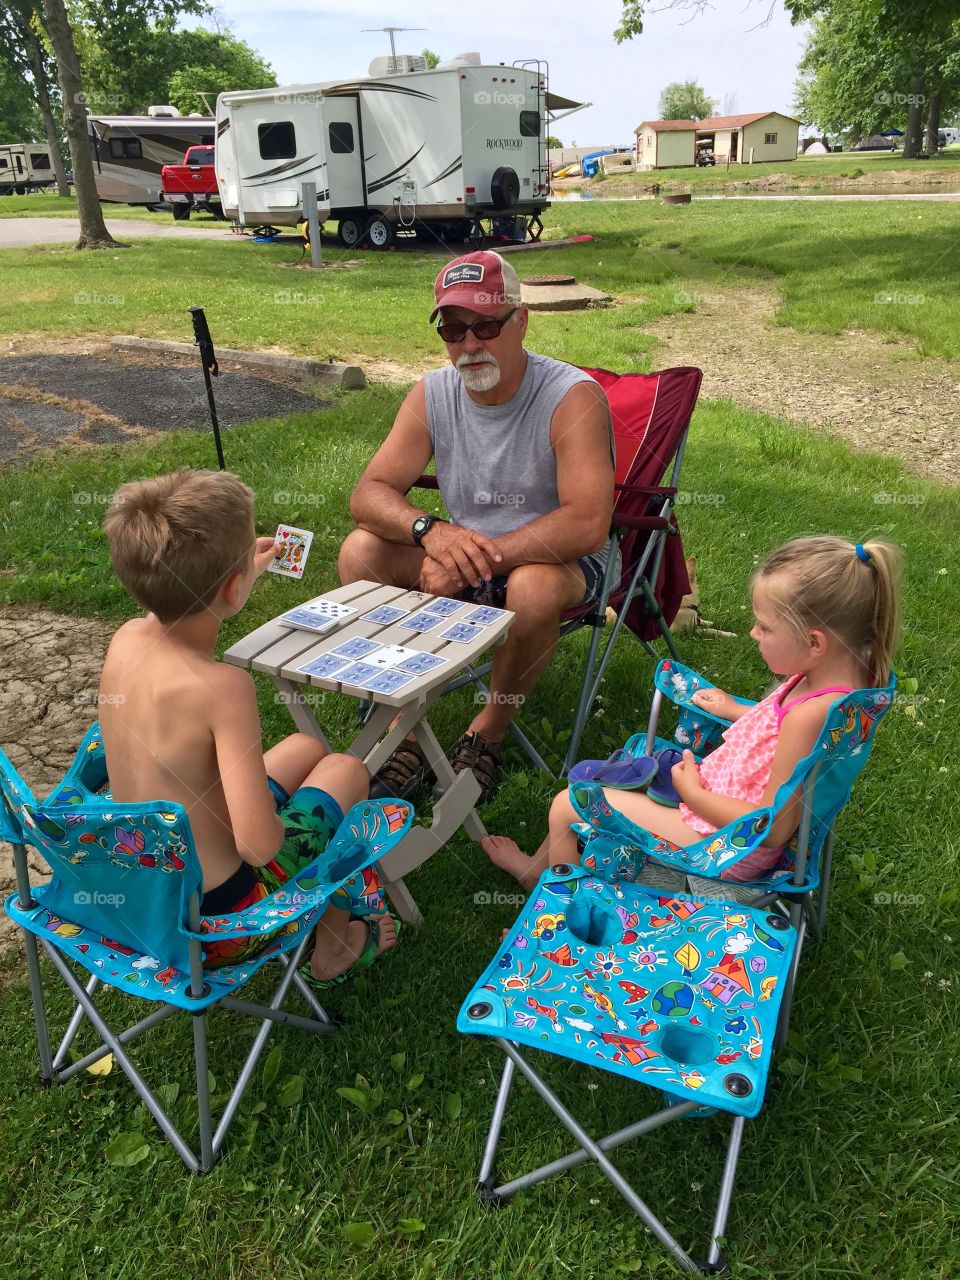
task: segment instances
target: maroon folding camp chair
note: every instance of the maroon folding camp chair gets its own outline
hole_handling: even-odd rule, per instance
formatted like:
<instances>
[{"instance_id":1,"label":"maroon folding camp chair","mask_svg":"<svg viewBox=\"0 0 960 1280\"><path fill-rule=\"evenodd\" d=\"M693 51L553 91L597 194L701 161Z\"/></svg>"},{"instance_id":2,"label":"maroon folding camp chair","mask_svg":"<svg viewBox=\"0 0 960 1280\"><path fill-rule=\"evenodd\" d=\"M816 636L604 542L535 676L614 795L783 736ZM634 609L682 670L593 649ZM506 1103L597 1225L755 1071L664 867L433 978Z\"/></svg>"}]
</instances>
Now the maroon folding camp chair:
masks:
<instances>
[{"instance_id":1,"label":"maroon folding camp chair","mask_svg":"<svg viewBox=\"0 0 960 1280\"><path fill-rule=\"evenodd\" d=\"M585 626L593 627L576 711L559 776L565 776L576 761L583 730L621 630L626 626L652 656L657 656L650 642L662 636L672 656L679 659L669 628L690 586L674 508L687 433L703 375L696 367L676 367L649 374L617 374L597 368L584 368L603 387L610 405L616 448L615 493L607 571L598 597L567 612L562 619L561 638ZM509 728L537 768L553 773L516 719ZM492 663L468 669L450 688L472 683L481 688ZM617 613L601 650L600 643L608 606ZM414 487L437 488L436 476L422 476ZM620 552L620 569L615 579L617 545Z\"/></svg>"}]
</instances>

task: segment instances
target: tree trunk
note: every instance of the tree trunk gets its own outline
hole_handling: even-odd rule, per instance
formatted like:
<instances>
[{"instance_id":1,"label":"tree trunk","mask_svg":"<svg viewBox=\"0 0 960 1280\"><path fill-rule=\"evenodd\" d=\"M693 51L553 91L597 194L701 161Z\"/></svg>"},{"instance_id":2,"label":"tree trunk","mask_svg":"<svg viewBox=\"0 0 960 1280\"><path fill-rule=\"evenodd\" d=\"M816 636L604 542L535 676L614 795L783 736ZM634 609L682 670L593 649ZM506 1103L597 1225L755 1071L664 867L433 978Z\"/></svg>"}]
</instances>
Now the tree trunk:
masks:
<instances>
[{"instance_id":1,"label":"tree trunk","mask_svg":"<svg viewBox=\"0 0 960 1280\"><path fill-rule=\"evenodd\" d=\"M922 120L923 120L924 89L925 79L923 67L915 67L908 109L907 124L903 155L905 159L918 158L922 150L923 134Z\"/></svg>"},{"instance_id":2,"label":"tree trunk","mask_svg":"<svg viewBox=\"0 0 960 1280\"><path fill-rule=\"evenodd\" d=\"M62 156L60 132L57 127L50 101L49 88L43 56L43 52L32 28L27 27L25 38L26 51L34 83L36 96L42 117L48 146L50 150L58 192L61 197L69 197L70 191Z\"/></svg>"},{"instance_id":3,"label":"tree trunk","mask_svg":"<svg viewBox=\"0 0 960 1280\"><path fill-rule=\"evenodd\" d=\"M121 247L112 238L106 229L96 190L95 178L90 149L79 62L63 0L43 0L45 24L55 54L63 103L64 122L70 150L80 223L80 236L76 249Z\"/></svg>"},{"instance_id":4,"label":"tree trunk","mask_svg":"<svg viewBox=\"0 0 960 1280\"><path fill-rule=\"evenodd\" d=\"M928 105L924 150L931 155L935 155L938 150L938 136L943 95L942 85L938 85L935 91L931 94Z\"/></svg>"}]
</instances>

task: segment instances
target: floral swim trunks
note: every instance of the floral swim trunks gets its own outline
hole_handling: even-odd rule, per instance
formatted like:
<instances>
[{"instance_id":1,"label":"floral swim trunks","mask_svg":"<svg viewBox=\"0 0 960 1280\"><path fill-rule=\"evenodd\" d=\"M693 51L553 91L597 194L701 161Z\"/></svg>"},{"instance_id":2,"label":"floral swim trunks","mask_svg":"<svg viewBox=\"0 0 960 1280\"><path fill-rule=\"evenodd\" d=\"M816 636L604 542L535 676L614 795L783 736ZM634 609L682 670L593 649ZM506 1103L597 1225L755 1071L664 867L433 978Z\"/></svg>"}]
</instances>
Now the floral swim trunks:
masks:
<instances>
[{"instance_id":1,"label":"floral swim trunks","mask_svg":"<svg viewBox=\"0 0 960 1280\"><path fill-rule=\"evenodd\" d=\"M330 842L343 820L343 811L335 798L319 788L301 787L291 796L272 779L267 779L285 830L284 844L272 860L259 867L244 862L225 882L204 894L200 906L201 916L218 916L242 911L267 897L316 859ZM355 917L382 914L385 908L380 877L375 863L338 887L329 904L349 911ZM260 953L272 941L273 933L250 938L229 939L204 943L204 967L213 969L247 960Z\"/></svg>"}]
</instances>

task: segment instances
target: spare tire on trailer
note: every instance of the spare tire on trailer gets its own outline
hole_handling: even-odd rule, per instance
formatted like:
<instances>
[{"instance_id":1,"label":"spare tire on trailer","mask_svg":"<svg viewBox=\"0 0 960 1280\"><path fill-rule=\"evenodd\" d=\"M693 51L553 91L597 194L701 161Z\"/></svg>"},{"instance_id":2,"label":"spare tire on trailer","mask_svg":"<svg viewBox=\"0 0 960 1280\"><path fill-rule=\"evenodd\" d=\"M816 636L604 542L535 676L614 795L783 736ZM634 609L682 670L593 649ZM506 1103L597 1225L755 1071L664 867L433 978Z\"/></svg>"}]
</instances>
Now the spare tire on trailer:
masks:
<instances>
[{"instance_id":1,"label":"spare tire on trailer","mask_svg":"<svg viewBox=\"0 0 960 1280\"><path fill-rule=\"evenodd\" d=\"M499 210L512 208L518 203L520 191L520 183L516 171L506 166L500 166L494 173L491 183L491 199L495 209Z\"/></svg>"}]
</instances>

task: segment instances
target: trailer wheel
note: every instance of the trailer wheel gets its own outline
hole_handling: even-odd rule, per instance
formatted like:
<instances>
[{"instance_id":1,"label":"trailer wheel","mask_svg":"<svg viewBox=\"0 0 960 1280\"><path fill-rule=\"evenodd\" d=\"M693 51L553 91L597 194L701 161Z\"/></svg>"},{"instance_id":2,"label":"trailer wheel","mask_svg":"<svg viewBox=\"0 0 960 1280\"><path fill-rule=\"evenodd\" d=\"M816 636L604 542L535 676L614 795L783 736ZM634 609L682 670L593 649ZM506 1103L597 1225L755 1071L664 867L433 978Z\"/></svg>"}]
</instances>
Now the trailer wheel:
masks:
<instances>
[{"instance_id":1,"label":"trailer wheel","mask_svg":"<svg viewBox=\"0 0 960 1280\"><path fill-rule=\"evenodd\" d=\"M189 220L191 209L189 205L176 203L172 205L173 218L177 221L184 221Z\"/></svg>"},{"instance_id":2,"label":"trailer wheel","mask_svg":"<svg viewBox=\"0 0 960 1280\"><path fill-rule=\"evenodd\" d=\"M511 168L506 166L500 166L494 173L491 183L491 199L495 208L499 210L512 208L519 201L520 185L517 173Z\"/></svg>"},{"instance_id":3,"label":"trailer wheel","mask_svg":"<svg viewBox=\"0 0 960 1280\"><path fill-rule=\"evenodd\" d=\"M396 233L396 225L381 214L373 214L366 226L366 234L367 242L371 248L381 251L385 251L391 247L395 239Z\"/></svg>"},{"instance_id":4,"label":"trailer wheel","mask_svg":"<svg viewBox=\"0 0 960 1280\"><path fill-rule=\"evenodd\" d=\"M349 213L344 215L339 219L338 230L338 237L341 244L346 248L351 249L357 247L363 237L363 225L360 214Z\"/></svg>"}]
</instances>

